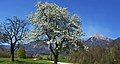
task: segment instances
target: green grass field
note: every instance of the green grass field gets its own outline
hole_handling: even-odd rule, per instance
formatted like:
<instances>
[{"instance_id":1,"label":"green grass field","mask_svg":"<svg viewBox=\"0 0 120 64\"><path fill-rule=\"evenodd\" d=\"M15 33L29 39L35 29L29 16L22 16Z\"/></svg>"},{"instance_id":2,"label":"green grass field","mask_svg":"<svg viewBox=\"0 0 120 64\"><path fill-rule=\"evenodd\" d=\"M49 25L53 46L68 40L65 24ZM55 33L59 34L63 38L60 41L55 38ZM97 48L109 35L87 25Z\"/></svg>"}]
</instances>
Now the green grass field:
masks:
<instances>
[{"instance_id":1,"label":"green grass field","mask_svg":"<svg viewBox=\"0 0 120 64\"><path fill-rule=\"evenodd\" d=\"M0 64L53 64L47 60L39 60L27 59L18 59L20 60L16 59L15 58L15 62L11 62L10 59L11 58L0 58Z\"/></svg>"}]
</instances>

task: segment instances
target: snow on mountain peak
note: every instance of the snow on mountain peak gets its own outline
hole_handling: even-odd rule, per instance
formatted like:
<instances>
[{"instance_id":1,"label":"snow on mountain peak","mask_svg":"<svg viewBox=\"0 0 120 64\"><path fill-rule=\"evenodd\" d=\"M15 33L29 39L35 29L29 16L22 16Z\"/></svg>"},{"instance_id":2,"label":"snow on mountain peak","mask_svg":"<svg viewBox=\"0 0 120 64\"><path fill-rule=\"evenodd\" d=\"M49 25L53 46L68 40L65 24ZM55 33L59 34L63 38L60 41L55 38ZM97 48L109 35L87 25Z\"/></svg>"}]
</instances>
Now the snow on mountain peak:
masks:
<instances>
[{"instance_id":1,"label":"snow on mountain peak","mask_svg":"<svg viewBox=\"0 0 120 64\"><path fill-rule=\"evenodd\" d=\"M96 34L92 36L94 38L103 40L107 40L110 39L106 37L101 34Z\"/></svg>"}]
</instances>

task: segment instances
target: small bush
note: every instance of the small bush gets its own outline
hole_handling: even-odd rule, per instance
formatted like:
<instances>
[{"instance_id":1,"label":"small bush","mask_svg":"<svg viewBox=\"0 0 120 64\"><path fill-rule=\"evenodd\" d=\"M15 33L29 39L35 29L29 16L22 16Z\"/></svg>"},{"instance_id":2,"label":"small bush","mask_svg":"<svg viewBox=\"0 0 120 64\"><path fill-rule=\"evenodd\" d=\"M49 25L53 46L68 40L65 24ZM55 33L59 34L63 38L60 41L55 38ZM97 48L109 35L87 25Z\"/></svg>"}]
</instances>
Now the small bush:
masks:
<instances>
[{"instance_id":1,"label":"small bush","mask_svg":"<svg viewBox=\"0 0 120 64\"><path fill-rule=\"evenodd\" d=\"M17 54L18 58L26 58L26 52L24 47L22 45L19 49Z\"/></svg>"},{"instance_id":2,"label":"small bush","mask_svg":"<svg viewBox=\"0 0 120 64\"><path fill-rule=\"evenodd\" d=\"M67 57L62 55L60 55L58 59L60 62L68 62Z\"/></svg>"},{"instance_id":3,"label":"small bush","mask_svg":"<svg viewBox=\"0 0 120 64\"><path fill-rule=\"evenodd\" d=\"M38 56L38 59L41 60L44 58L42 56Z\"/></svg>"}]
</instances>

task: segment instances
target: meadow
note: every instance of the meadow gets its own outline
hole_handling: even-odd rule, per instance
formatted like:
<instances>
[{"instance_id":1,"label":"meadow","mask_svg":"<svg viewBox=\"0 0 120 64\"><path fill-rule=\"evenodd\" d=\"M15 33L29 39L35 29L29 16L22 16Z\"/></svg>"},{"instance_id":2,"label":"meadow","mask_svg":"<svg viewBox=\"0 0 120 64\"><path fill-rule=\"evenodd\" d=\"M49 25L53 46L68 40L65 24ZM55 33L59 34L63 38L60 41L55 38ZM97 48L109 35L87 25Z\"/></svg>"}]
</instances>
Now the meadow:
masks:
<instances>
[{"instance_id":1,"label":"meadow","mask_svg":"<svg viewBox=\"0 0 120 64\"><path fill-rule=\"evenodd\" d=\"M53 63L47 60L33 60L33 58L23 59L19 59L15 58L15 62L11 62L10 59L11 58L0 58L0 64L51 64Z\"/></svg>"}]
</instances>

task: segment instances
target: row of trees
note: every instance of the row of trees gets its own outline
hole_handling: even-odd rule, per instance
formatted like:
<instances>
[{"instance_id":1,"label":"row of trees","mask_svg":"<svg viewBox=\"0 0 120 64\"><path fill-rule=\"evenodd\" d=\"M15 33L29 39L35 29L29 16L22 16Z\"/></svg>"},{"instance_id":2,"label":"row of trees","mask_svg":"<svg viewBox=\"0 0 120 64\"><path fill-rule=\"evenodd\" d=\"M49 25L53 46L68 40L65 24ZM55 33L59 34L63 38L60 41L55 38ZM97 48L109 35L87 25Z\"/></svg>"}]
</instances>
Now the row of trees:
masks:
<instances>
[{"instance_id":1,"label":"row of trees","mask_svg":"<svg viewBox=\"0 0 120 64\"><path fill-rule=\"evenodd\" d=\"M57 64L58 58L59 55L61 51L65 48L67 48L68 44L74 46L78 45L76 43L77 40L81 40L80 39L83 34L82 33L81 23L80 18L76 15L71 15L66 8L59 7L58 5L50 3L39 3L36 5L37 9L33 14L30 14L29 19L30 22L26 21L27 20L21 20L17 17L9 18L6 20L5 19L5 23L1 24L1 28L0 33L1 33L0 37L0 41L6 43L10 44L11 46L11 61L15 62L14 61L14 51L18 48L20 43L22 43L26 41L26 37L27 39L28 37L30 42L39 43L41 41L43 41L49 44L49 48L54 57L54 64ZM35 28L28 27L29 22ZM27 28L31 29L32 31L28 33Z\"/></svg>"}]
</instances>

